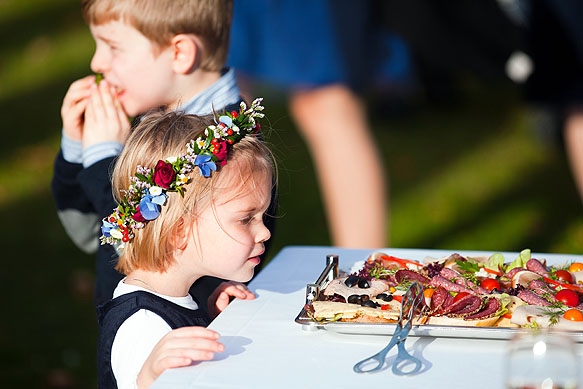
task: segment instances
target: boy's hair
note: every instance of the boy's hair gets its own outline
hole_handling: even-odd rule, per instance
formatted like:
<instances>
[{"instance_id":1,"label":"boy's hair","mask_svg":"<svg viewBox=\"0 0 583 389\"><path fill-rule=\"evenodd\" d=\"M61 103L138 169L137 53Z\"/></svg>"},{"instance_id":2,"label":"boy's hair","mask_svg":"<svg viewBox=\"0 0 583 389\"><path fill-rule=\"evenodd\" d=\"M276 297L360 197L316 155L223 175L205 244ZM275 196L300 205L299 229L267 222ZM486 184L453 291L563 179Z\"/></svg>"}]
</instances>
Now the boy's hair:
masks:
<instances>
[{"instance_id":1,"label":"boy's hair","mask_svg":"<svg viewBox=\"0 0 583 389\"><path fill-rule=\"evenodd\" d=\"M173 256L177 238L186 232L191 234L196 232L191 229L198 215L209 206L213 207L213 200L227 192L236 196L240 191L248 190L249 186L266 181L275 184L275 164L272 154L264 142L254 136L248 135L234 145L228 156L227 164L219 168L208 178L193 171L190 175L190 182L185 186L184 197L175 192L167 192L168 198L158 218L147 223L144 228L137 230L132 241L125 246L117 264L116 269L125 274L137 269L152 271L165 271L173 262ZM119 202L130 185L130 179L135 173L137 166L154 167L159 160L183 154L189 141L200 136L206 127L216 123L214 115L198 116L172 111L168 113L155 112L145 117L131 134L115 166L113 174L113 194Z\"/></svg>"},{"instance_id":2,"label":"boy's hair","mask_svg":"<svg viewBox=\"0 0 583 389\"><path fill-rule=\"evenodd\" d=\"M194 34L200 42L202 51L200 68L209 71L220 71L225 65L228 53L233 6L233 0L81 0L84 20L91 25L97 25L119 20L127 23L135 28L159 48L166 48L174 36L178 34Z\"/></svg>"}]
</instances>

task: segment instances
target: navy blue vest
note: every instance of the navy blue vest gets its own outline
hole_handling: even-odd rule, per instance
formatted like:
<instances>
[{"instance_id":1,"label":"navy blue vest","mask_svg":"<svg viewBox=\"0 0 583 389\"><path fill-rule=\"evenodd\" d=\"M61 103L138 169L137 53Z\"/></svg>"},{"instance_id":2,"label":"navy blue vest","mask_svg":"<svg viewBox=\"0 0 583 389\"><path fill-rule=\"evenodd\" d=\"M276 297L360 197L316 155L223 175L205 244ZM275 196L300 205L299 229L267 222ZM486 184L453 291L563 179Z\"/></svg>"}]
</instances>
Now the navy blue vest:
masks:
<instances>
[{"instance_id":1,"label":"navy blue vest","mask_svg":"<svg viewBox=\"0 0 583 389\"><path fill-rule=\"evenodd\" d=\"M207 314L200 309L192 310L181 306L148 292L142 291L137 291L117 297L103 304L97 308L99 327L99 336L97 362L98 374L98 388L113 389L118 387L111 367L111 354L114 338L120 326L133 314L141 309L152 311L164 319L169 326L174 329L186 326L208 326L211 321Z\"/></svg>"}]
</instances>

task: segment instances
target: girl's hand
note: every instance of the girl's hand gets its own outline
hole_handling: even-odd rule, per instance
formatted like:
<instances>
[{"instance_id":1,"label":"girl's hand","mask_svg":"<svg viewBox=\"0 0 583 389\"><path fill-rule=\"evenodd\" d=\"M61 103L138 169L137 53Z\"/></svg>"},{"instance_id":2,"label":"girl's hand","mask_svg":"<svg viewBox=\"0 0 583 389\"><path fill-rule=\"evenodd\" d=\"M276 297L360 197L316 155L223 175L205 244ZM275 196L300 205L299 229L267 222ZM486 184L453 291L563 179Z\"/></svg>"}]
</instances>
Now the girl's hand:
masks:
<instances>
[{"instance_id":1,"label":"girl's hand","mask_svg":"<svg viewBox=\"0 0 583 389\"><path fill-rule=\"evenodd\" d=\"M221 336L216 332L203 327L196 327L182 327L171 331L162 338L156 345L144 363L138 375L137 382L138 388L148 388L166 369L190 365L193 361L198 361L211 360L216 352L223 352L224 346L216 340Z\"/></svg>"},{"instance_id":2,"label":"girl's hand","mask_svg":"<svg viewBox=\"0 0 583 389\"><path fill-rule=\"evenodd\" d=\"M67 137L81 142L84 128L84 114L90 97L92 92L96 87L95 80L95 76L91 75L78 80L71 84L63 100L61 112L64 133Z\"/></svg>"},{"instance_id":3,"label":"girl's hand","mask_svg":"<svg viewBox=\"0 0 583 389\"><path fill-rule=\"evenodd\" d=\"M130 122L115 94L115 90L108 84L106 80L102 80L97 87L92 92L85 113L85 126L82 138L83 147L105 142L116 142L124 144L129 135L130 127Z\"/></svg>"},{"instance_id":4,"label":"girl's hand","mask_svg":"<svg viewBox=\"0 0 583 389\"><path fill-rule=\"evenodd\" d=\"M222 282L212 293L208 300L209 316L213 319L227 307L232 297L247 300L255 299L255 294L249 290L245 284L233 281L226 282Z\"/></svg>"}]
</instances>

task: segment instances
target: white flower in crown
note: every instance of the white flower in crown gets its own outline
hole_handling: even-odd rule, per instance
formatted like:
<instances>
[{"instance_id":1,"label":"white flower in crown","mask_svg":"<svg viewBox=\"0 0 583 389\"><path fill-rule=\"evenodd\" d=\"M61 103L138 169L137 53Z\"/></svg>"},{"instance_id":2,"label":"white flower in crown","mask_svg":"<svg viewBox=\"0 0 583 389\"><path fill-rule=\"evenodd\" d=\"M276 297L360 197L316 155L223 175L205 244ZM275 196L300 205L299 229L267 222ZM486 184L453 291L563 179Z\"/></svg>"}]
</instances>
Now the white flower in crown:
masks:
<instances>
[{"instance_id":1,"label":"white flower in crown","mask_svg":"<svg viewBox=\"0 0 583 389\"><path fill-rule=\"evenodd\" d=\"M163 189L161 187L157 186L151 186L149 189L149 191L150 195L154 196L158 196L162 194L163 193Z\"/></svg>"},{"instance_id":2,"label":"white flower in crown","mask_svg":"<svg viewBox=\"0 0 583 389\"><path fill-rule=\"evenodd\" d=\"M115 239L117 239L121 240L123 236L122 232L118 229L113 229L110 231L110 235Z\"/></svg>"},{"instance_id":3,"label":"white flower in crown","mask_svg":"<svg viewBox=\"0 0 583 389\"><path fill-rule=\"evenodd\" d=\"M179 185L183 185L188 183L189 179L189 177L184 174L178 174L176 180L176 184Z\"/></svg>"},{"instance_id":4,"label":"white flower in crown","mask_svg":"<svg viewBox=\"0 0 583 389\"><path fill-rule=\"evenodd\" d=\"M173 164L179 159L175 156L170 156L172 157L167 157L166 160L168 162L172 164Z\"/></svg>"}]
</instances>

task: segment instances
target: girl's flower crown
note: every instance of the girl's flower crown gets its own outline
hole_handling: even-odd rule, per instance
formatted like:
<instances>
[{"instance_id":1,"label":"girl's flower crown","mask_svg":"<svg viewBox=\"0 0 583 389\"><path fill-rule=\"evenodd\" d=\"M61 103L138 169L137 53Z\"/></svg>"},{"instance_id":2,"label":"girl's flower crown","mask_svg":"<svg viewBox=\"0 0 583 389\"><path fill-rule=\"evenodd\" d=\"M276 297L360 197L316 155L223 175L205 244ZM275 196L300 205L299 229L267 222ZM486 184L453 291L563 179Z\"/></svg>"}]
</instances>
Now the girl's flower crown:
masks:
<instances>
[{"instance_id":1,"label":"girl's flower crown","mask_svg":"<svg viewBox=\"0 0 583 389\"><path fill-rule=\"evenodd\" d=\"M247 135L260 131L260 126L255 119L264 117L262 103L262 98L257 98L248 109L245 103L241 102L239 111L227 112L218 117L218 123L207 127L204 131L204 135L190 141L186 146L186 153L177 157L168 157L165 161L159 160L154 169L138 166L135 176L130 178L131 184L118 206L111 215L103 219L101 230L102 234L100 240L102 245L109 244L123 248L124 244L131 241L134 236L134 230L143 228L148 221L155 220L160 214L161 206L165 204L167 197L166 192L177 192L182 196L184 192L184 185L190 182L188 174L197 168L201 176L210 177L212 171L217 170L217 164L223 167L226 163L229 147L238 142Z\"/></svg>"}]
</instances>

